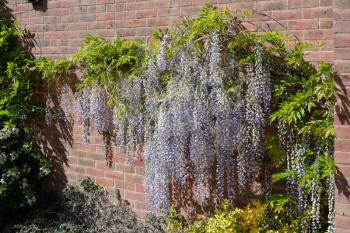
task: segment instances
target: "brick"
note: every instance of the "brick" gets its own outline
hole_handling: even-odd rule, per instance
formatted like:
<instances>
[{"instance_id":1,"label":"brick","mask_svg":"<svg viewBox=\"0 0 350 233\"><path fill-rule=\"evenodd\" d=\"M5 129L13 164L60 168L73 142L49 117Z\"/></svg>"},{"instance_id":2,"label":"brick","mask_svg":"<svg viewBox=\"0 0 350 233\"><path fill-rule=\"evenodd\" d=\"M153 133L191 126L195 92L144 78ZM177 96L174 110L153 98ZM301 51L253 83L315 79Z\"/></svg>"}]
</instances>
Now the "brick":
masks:
<instances>
[{"instance_id":1,"label":"brick","mask_svg":"<svg viewBox=\"0 0 350 233\"><path fill-rule=\"evenodd\" d=\"M339 8L341 9L350 8L350 1L346 0L333 0L333 4L334 8Z\"/></svg>"},{"instance_id":2,"label":"brick","mask_svg":"<svg viewBox=\"0 0 350 233\"><path fill-rule=\"evenodd\" d=\"M86 152L85 151L73 150L69 152L71 153L69 154L73 154L75 157L82 158L86 158Z\"/></svg>"},{"instance_id":3,"label":"brick","mask_svg":"<svg viewBox=\"0 0 350 233\"><path fill-rule=\"evenodd\" d=\"M94 160L82 159L82 158L78 160L78 164L81 166L91 167L95 167L95 162Z\"/></svg>"},{"instance_id":4,"label":"brick","mask_svg":"<svg viewBox=\"0 0 350 233\"><path fill-rule=\"evenodd\" d=\"M335 204L335 210L337 215L345 216L350 217L350 202L346 204L345 203L341 203L337 202Z\"/></svg>"},{"instance_id":5,"label":"brick","mask_svg":"<svg viewBox=\"0 0 350 233\"><path fill-rule=\"evenodd\" d=\"M123 165L126 161L126 159L125 154L115 153L117 154L113 155L113 159L112 157L113 162L118 163L123 163Z\"/></svg>"},{"instance_id":6,"label":"brick","mask_svg":"<svg viewBox=\"0 0 350 233\"><path fill-rule=\"evenodd\" d=\"M86 152L86 158L99 161L105 161L105 156L104 154L91 152L87 151L89 152Z\"/></svg>"},{"instance_id":7,"label":"brick","mask_svg":"<svg viewBox=\"0 0 350 233\"><path fill-rule=\"evenodd\" d=\"M115 170L118 171L129 173L135 173L135 166L131 165L123 164L119 163L115 163Z\"/></svg>"},{"instance_id":8,"label":"brick","mask_svg":"<svg viewBox=\"0 0 350 233\"><path fill-rule=\"evenodd\" d=\"M84 40L81 38L77 38L79 39L73 39L69 40L69 46L75 47L80 46L83 42Z\"/></svg>"},{"instance_id":9,"label":"brick","mask_svg":"<svg viewBox=\"0 0 350 233\"><path fill-rule=\"evenodd\" d=\"M125 177L124 178L126 182L134 183L143 184L144 182L144 177L141 175L129 174L125 174Z\"/></svg>"},{"instance_id":10,"label":"brick","mask_svg":"<svg viewBox=\"0 0 350 233\"><path fill-rule=\"evenodd\" d=\"M339 21L341 21L350 20L350 9L333 9L334 19L334 20Z\"/></svg>"},{"instance_id":11,"label":"brick","mask_svg":"<svg viewBox=\"0 0 350 233\"><path fill-rule=\"evenodd\" d=\"M150 10L145 10L137 11L136 14L136 18L148 18L157 16L157 9L148 9Z\"/></svg>"},{"instance_id":12,"label":"brick","mask_svg":"<svg viewBox=\"0 0 350 233\"><path fill-rule=\"evenodd\" d=\"M214 0L193 0L192 3L193 5L197 5L202 6L208 4L214 4L218 1Z\"/></svg>"},{"instance_id":13,"label":"brick","mask_svg":"<svg viewBox=\"0 0 350 233\"><path fill-rule=\"evenodd\" d=\"M336 151L334 155L335 163L338 164L350 164L350 152L342 152Z\"/></svg>"},{"instance_id":14,"label":"brick","mask_svg":"<svg viewBox=\"0 0 350 233\"><path fill-rule=\"evenodd\" d=\"M55 24L54 27L54 31L68 31L69 29L69 25L67 24Z\"/></svg>"},{"instance_id":15,"label":"brick","mask_svg":"<svg viewBox=\"0 0 350 233\"><path fill-rule=\"evenodd\" d=\"M153 9L168 8L169 6L169 1L165 0L167 1L161 0L153 0L151 1L146 1L145 4L145 9Z\"/></svg>"},{"instance_id":16,"label":"brick","mask_svg":"<svg viewBox=\"0 0 350 233\"><path fill-rule=\"evenodd\" d=\"M319 25L320 29L331 29L333 26L333 19L320 19L320 23Z\"/></svg>"},{"instance_id":17,"label":"brick","mask_svg":"<svg viewBox=\"0 0 350 233\"><path fill-rule=\"evenodd\" d=\"M147 22L146 19L133 19L129 20L126 20L125 22L125 26L128 27L145 27Z\"/></svg>"},{"instance_id":18,"label":"brick","mask_svg":"<svg viewBox=\"0 0 350 233\"><path fill-rule=\"evenodd\" d=\"M79 1L80 5L95 5L96 4L96 0L81 0Z\"/></svg>"},{"instance_id":19,"label":"brick","mask_svg":"<svg viewBox=\"0 0 350 233\"><path fill-rule=\"evenodd\" d=\"M106 12L104 13L100 13L96 14L96 20L100 21L113 20L115 19L115 13L113 12Z\"/></svg>"},{"instance_id":20,"label":"brick","mask_svg":"<svg viewBox=\"0 0 350 233\"><path fill-rule=\"evenodd\" d=\"M115 3L115 0L97 0L97 2L95 3L100 4L108 4Z\"/></svg>"},{"instance_id":21,"label":"brick","mask_svg":"<svg viewBox=\"0 0 350 233\"><path fill-rule=\"evenodd\" d=\"M136 34L136 29L134 28L120 28L116 29L116 36L124 37L135 36Z\"/></svg>"},{"instance_id":22,"label":"brick","mask_svg":"<svg viewBox=\"0 0 350 233\"><path fill-rule=\"evenodd\" d=\"M69 24L69 30L71 31L86 30L88 29L88 25L90 25L88 23L84 23L80 22L81 23L73 23ZM77 136L80 136L80 140L74 140L77 141L81 142L82 134L82 128L78 129L81 130L80 134Z\"/></svg>"},{"instance_id":23,"label":"brick","mask_svg":"<svg viewBox=\"0 0 350 233\"><path fill-rule=\"evenodd\" d=\"M350 29L349 24L350 26L350 21L343 21L339 22L335 22L333 28L335 32L343 32L350 33Z\"/></svg>"},{"instance_id":24,"label":"brick","mask_svg":"<svg viewBox=\"0 0 350 233\"><path fill-rule=\"evenodd\" d=\"M100 185L102 185L108 187L114 187L114 184L113 179L104 177L96 177L95 180L96 183Z\"/></svg>"},{"instance_id":25,"label":"brick","mask_svg":"<svg viewBox=\"0 0 350 233\"><path fill-rule=\"evenodd\" d=\"M89 175L96 177L104 177L104 171L103 169L99 169L93 168L88 167L86 170L86 173Z\"/></svg>"},{"instance_id":26,"label":"brick","mask_svg":"<svg viewBox=\"0 0 350 233\"><path fill-rule=\"evenodd\" d=\"M68 15L64 16L61 16L60 21L60 22L64 23L68 23L77 22L78 20L78 19L77 15Z\"/></svg>"},{"instance_id":27,"label":"brick","mask_svg":"<svg viewBox=\"0 0 350 233\"><path fill-rule=\"evenodd\" d=\"M255 1L253 2L245 2L233 3L229 5L234 12L234 10L249 9L256 9L256 3Z\"/></svg>"},{"instance_id":28,"label":"brick","mask_svg":"<svg viewBox=\"0 0 350 233\"><path fill-rule=\"evenodd\" d=\"M19 12L24 11L28 11L29 9L29 4L16 4L16 11Z\"/></svg>"},{"instance_id":29,"label":"brick","mask_svg":"<svg viewBox=\"0 0 350 233\"><path fill-rule=\"evenodd\" d=\"M111 178L115 180L122 180L120 181L124 180L124 174L123 172L113 171L105 171L105 177L107 177Z\"/></svg>"},{"instance_id":30,"label":"brick","mask_svg":"<svg viewBox=\"0 0 350 233\"><path fill-rule=\"evenodd\" d=\"M106 24L106 29L116 29L124 25L120 25L120 23L116 21L104 21Z\"/></svg>"},{"instance_id":31,"label":"brick","mask_svg":"<svg viewBox=\"0 0 350 233\"><path fill-rule=\"evenodd\" d=\"M158 9L158 11L157 15L161 17L162 16L173 16L180 15L180 8L167 8L165 9Z\"/></svg>"},{"instance_id":32,"label":"brick","mask_svg":"<svg viewBox=\"0 0 350 233\"><path fill-rule=\"evenodd\" d=\"M88 28L89 30L92 29L104 29L106 28L106 24L105 21L100 21L96 22L92 22L88 24ZM97 144L97 142L99 142L98 140L97 140L93 142Z\"/></svg>"},{"instance_id":33,"label":"brick","mask_svg":"<svg viewBox=\"0 0 350 233\"><path fill-rule=\"evenodd\" d=\"M350 140L342 139L337 139L335 142L335 150L338 151L345 152L350 151Z\"/></svg>"},{"instance_id":34,"label":"brick","mask_svg":"<svg viewBox=\"0 0 350 233\"><path fill-rule=\"evenodd\" d=\"M350 48L337 48L339 49L335 49L335 56L337 60L350 60Z\"/></svg>"},{"instance_id":35,"label":"brick","mask_svg":"<svg viewBox=\"0 0 350 233\"><path fill-rule=\"evenodd\" d=\"M350 69L350 61L335 61L334 64L334 69L340 73L345 73L349 71ZM350 82L348 82L348 85L350 85Z\"/></svg>"},{"instance_id":36,"label":"brick","mask_svg":"<svg viewBox=\"0 0 350 233\"><path fill-rule=\"evenodd\" d=\"M304 38L307 39L316 39L320 40L329 39L333 39L333 31L331 30L306 30L308 31L304 31Z\"/></svg>"},{"instance_id":37,"label":"brick","mask_svg":"<svg viewBox=\"0 0 350 233\"><path fill-rule=\"evenodd\" d=\"M141 10L145 9L145 3L143 2L133 2L131 3L126 3L126 11Z\"/></svg>"},{"instance_id":38,"label":"brick","mask_svg":"<svg viewBox=\"0 0 350 233\"><path fill-rule=\"evenodd\" d=\"M333 16L333 8L331 7L319 7L315 8L305 8L302 10L303 18L307 19L311 18L332 18Z\"/></svg>"},{"instance_id":39,"label":"brick","mask_svg":"<svg viewBox=\"0 0 350 233\"><path fill-rule=\"evenodd\" d=\"M31 17L30 20L30 24L42 24L43 22L43 17Z\"/></svg>"},{"instance_id":40,"label":"brick","mask_svg":"<svg viewBox=\"0 0 350 233\"><path fill-rule=\"evenodd\" d=\"M337 48L350 47L350 33L338 33L334 35L334 46Z\"/></svg>"},{"instance_id":41,"label":"brick","mask_svg":"<svg viewBox=\"0 0 350 233\"><path fill-rule=\"evenodd\" d=\"M42 52L46 54L58 54L60 53L59 48L55 47L45 47L41 49L41 53Z\"/></svg>"},{"instance_id":42,"label":"brick","mask_svg":"<svg viewBox=\"0 0 350 233\"><path fill-rule=\"evenodd\" d=\"M338 164L337 166L338 172L342 174L346 179L350 179L350 165L346 164Z\"/></svg>"},{"instance_id":43,"label":"brick","mask_svg":"<svg viewBox=\"0 0 350 233\"><path fill-rule=\"evenodd\" d=\"M135 184L126 182L124 181L118 180L114 180L114 184L116 188L123 190L135 191Z\"/></svg>"},{"instance_id":44,"label":"brick","mask_svg":"<svg viewBox=\"0 0 350 233\"><path fill-rule=\"evenodd\" d=\"M281 10L285 8L286 7L285 3L287 2L283 1L259 1L257 5L258 12L259 11L264 11L277 10Z\"/></svg>"},{"instance_id":45,"label":"brick","mask_svg":"<svg viewBox=\"0 0 350 233\"><path fill-rule=\"evenodd\" d=\"M132 166L139 167L139 166L144 167L144 160L136 159L137 158L133 159L132 164Z\"/></svg>"},{"instance_id":46,"label":"brick","mask_svg":"<svg viewBox=\"0 0 350 233\"><path fill-rule=\"evenodd\" d=\"M143 202L145 201L145 197L144 193L140 193L126 190L125 193L125 198L128 199L135 200Z\"/></svg>"},{"instance_id":47,"label":"brick","mask_svg":"<svg viewBox=\"0 0 350 233\"><path fill-rule=\"evenodd\" d=\"M350 126L337 126L336 124L335 129L335 134L336 138L338 138L349 139L350 137Z\"/></svg>"},{"instance_id":48,"label":"brick","mask_svg":"<svg viewBox=\"0 0 350 233\"><path fill-rule=\"evenodd\" d=\"M341 216L337 215L335 216L336 228L346 229L350 229L350 217L345 216ZM338 232L338 230L335 231Z\"/></svg>"},{"instance_id":49,"label":"brick","mask_svg":"<svg viewBox=\"0 0 350 233\"><path fill-rule=\"evenodd\" d=\"M96 19L96 15L92 14L85 14L87 15L83 14L85 15L79 15L78 18L79 22L88 22L95 21ZM103 14L102 12L101 14Z\"/></svg>"},{"instance_id":50,"label":"brick","mask_svg":"<svg viewBox=\"0 0 350 233\"><path fill-rule=\"evenodd\" d=\"M185 0L170 0L170 7L176 7L183 6L187 6L191 5L191 1Z\"/></svg>"},{"instance_id":51,"label":"brick","mask_svg":"<svg viewBox=\"0 0 350 233\"><path fill-rule=\"evenodd\" d=\"M350 230L342 229L338 227L336 227L334 232L337 233L350 233Z\"/></svg>"},{"instance_id":52,"label":"brick","mask_svg":"<svg viewBox=\"0 0 350 233\"><path fill-rule=\"evenodd\" d=\"M310 29L314 29L318 28L318 20L316 19L305 19L301 20L297 20L289 21L288 24L288 28L291 30L301 30Z\"/></svg>"},{"instance_id":53,"label":"brick","mask_svg":"<svg viewBox=\"0 0 350 233\"><path fill-rule=\"evenodd\" d=\"M137 28L136 31L136 36L151 36L154 31L154 29L150 27L145 27L141 28Z\"/></svg>"},{"instance_id":54,"label":"brick","mask_svg":"<svg viewBox=\"0 0 350 233\"><path fill-rule=\"evenodd\" d=\"M55 16L60 16L69 15L69 9L65 8L58 8L56 9L52 9L50 13L50 15Z\"/></svg>"},{"instance_id":55,"label":"brick","mask_svg":"<svg viewBox=\"0 0 350 233\"><path fill-rule=\"evenodd\" d=\"M135 184L135 191L137 192L144 193L145 191L145 186L142 184Z\"/></svg>"},{"instance_id":56,"label":"brick","mask_svg":"<svg viewBox=\"0 0 350 233\"><path fill-rule=\"evenodd\" d=\"M114 12L125 11L126 7L127 6L123 3L119 3L115 4L110 4L106 5L106 11L109 12Z\"/></svg>"},{"instance_id":57,"label":"brick","mask_svg":"<svg viewBox=\"0 0 350 233\"><path fill-rule=\"evenodd\" d=\"M180 15L183 16L187 16L196 15L200 13L202 9L202 7L198 6L191 6L189 7L185 7L181 8Z\"/></svg>"},{"instance_id":58,"label":"brick","mask_svg":"<svg viewBox=\"0 0 350 233\"><path fill-rule=\"evenodd\" d=\"M320 6L333 6L333 0L320 0Z\"/></svg>"},{"instance_id":59,"label":"brick","mask_svg":"<svg viewBox=\"0 0 350 233\"><path fill-rule=\"evenodd\" d=\"M51 31L53 32L48 32L44 33L45 37L45 38L50 39L57 39L61 38L62 32L55 32Z\"/></svg>"},{"instance_id":60,"label":"brick","mask_svg":"<svg viewBox=\"0 0 350 233\"><path fill-rule=\"evenodd\" d=\"M60 2L58 1L48 1L47 4L47 8L49 9L56 8L60 7Z\"/></svg>"},{"instance_id":61,"label":"brick","mask_svg":"<svg viewBox=\"0 0 350 233\"><path fill-rule=\"evenodd\" d=\"M59 39L67 39L74 38L78 37L79 33L77 32L71 31L73 32L69 31L63 31L61 35L61 38ZM92 147L94 146L90 147L88 148L94 148Z\"/></svg>"},{"instance_id":62,"label":"brick","mask_svg":"<svg viewBox=\"0 0 350 233\"><path fill-rule=\"evenodd\" d=\"M343 178L336 177L335 186L335 202L348 204L349 203L350 203L349 189L348 185L349 187L350 182L350 181ZM348 188L344 188L346 189L344 190L343 186L347 186Z\"/></svg>"},{"instance_id":63,"label":"brick","mask_svg":"<svg viewBox=\"0 0 350 233\"><path fill-rule=\"evenodd\" d=\"M147 19L147 26L150 27L160 26L164 26L168 25L169 19L168 17L159 17L155 18L151 18Z\"/></svg>"},{"instance_id":64,"label":"brick","mask_svg":"<svg viewBox=\"0 0 350 233\"><path fill-rule=\"evenodd\" d=\"M87 13L87 7L85 6L79 6L77 7L73 7L69 9L69 13L72 14L83 14Z\"/></svg>"},{"instance_id":65,"label":"brick","mask_svg":"<svg viewBox=\"0 0 350 233\"><path fill-rule=\"evenodd\" d=\"M284 20L288 19L292 20L293 19L297 19L301 18L302 12L300 9L285 9L287 10L272 11L272 17L277 20Z\"/></svg>"},{"instance_id":66,"label":"brick","mask_svg":"<svg viewBox=\"0 0 350 233\"><path fill-rule=\"evenodd\" d=\"M315 7L319 6L319 0L290 0L292 1L288 1L288 7L291 8L300 8Z\"/></svg>"},{"instance_id":67,"label":"brick","mask_svg":"<svg viewBox=\"0 0 350 233\"><path fill-rule=\"evenodd\" d=\"M59 4L60 8L65 8L77 6L79 5L79 2L78 1L70 0L66 0L62 1L59 1Z\"/></svg>"},{"instance_id":68,"label":"brick","mask_svg":"<svg viewBox=\"0 0 350 233\"><path fill-rule=\"evenodd\" d=\"M140 175L144 175L144 167L136 167L136 174Z\"/></svg>"},{"instance_id":69,"label":"brick","mask_svg":"<svg viewBox=\"0 0 350 233\"><path fill-rule=\"evenodd\" d=\"M95 168L99 169L110 170L114 170L114 165L113 165L110 167L107 166L106 161L96 161L95 164Z\"/></svg>"},{"instance_id":70,"label":"brick","mask_svg":"<svg viewBox=\"0 0 350 233\"><path fill-rule=\"evenodd\" d=\"M84 151L96 152L96 145L86 144L78 144L78 146L79 150ZM81 36L82 30L80 33L79 31L79 36Z\"/></svg>"}]
</instances>

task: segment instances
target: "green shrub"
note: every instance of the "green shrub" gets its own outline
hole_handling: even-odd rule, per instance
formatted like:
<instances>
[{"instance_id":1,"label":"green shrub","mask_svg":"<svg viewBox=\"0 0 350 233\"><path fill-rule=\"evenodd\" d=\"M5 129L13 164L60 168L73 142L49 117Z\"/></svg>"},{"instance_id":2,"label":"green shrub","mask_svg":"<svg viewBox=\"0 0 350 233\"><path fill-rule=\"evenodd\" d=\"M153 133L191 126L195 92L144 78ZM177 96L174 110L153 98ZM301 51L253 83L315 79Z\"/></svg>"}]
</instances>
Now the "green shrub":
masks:
<instances>
[{"instance_id":1,"label":"green shrub","mask_svg":"<svg viewBox=\"0 0 350 233\"><path fill-rule=\"evenodd\" d=\"M273 196L262 204L258 202L253 203L245 208L240 208L234 207L226 200L215 212L212 216L205 220L189 222L173 208L167 216L167 228L169 232L174 233L256 233L260 232L269 233L277 233L284 232L292 233L303 232L302 225L307 216L305 218L297 219L293 216L296 214L285 205L289 204L289 198L278 196Z\"/></svg>"},{"instance_id":2,"label":"green shrub","mask_svg":"<svg viewBox=\"0 0 350 233\"><path fill-rule=\"evenodd\" d=\"M31 206L36 200L36 189L40 180L50 173L50 162L42 158L39 152L35 150L31 142L26 141L20 138L18 129L14 128L5 128L0 130L0 209L2 213L9 210L13 211L23 207Z\"/></svg>"}]
</instances>

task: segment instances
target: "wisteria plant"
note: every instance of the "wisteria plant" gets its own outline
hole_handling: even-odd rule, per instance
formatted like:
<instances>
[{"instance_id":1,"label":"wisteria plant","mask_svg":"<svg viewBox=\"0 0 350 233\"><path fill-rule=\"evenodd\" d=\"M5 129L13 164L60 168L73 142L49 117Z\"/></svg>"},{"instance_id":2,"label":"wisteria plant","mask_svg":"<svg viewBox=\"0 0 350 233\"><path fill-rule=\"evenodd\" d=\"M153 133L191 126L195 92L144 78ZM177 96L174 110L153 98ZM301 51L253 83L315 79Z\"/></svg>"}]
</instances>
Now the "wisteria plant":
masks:
<instances>
[{"instance_id":1,"label":"wisteria plant","mask_svg":"<svg viewBox=\"0 0 350 233\"><path fill-rule=\"evenodd\" d=\"M206 6L197 18L185 18L182 23L169 31L156 33L154 42L149 46L133 40L117 39L110 41L97 37L87 36L85 43L72 61L82 74L76 105L84 126L83 142L88 143L89 126L93 123L99 132L114 135L117 146L125 151L129 158L135 155L145 160L145 176L147 197L152 211L166 214L172 205L187 209L189 214L214 207L226 200L235 205L243 205L257 198L269 200L275 192L273 182L286 181L285 186L288 197L288 207L295 218L304 218L303 228L312 233L327 229L333 233L334 223L334 177L333 148L334 138L333 121L334 89L332 80L335 75L330 65L325 63L312 64L304 60L304 45L296 42L295 48L288 49L291 39L278 32L251 32L245 29L242 19L227 10L218 10L211 6ZM276 170L285 170L278 173L272 173Z\"/></svg>"}]
</instances>

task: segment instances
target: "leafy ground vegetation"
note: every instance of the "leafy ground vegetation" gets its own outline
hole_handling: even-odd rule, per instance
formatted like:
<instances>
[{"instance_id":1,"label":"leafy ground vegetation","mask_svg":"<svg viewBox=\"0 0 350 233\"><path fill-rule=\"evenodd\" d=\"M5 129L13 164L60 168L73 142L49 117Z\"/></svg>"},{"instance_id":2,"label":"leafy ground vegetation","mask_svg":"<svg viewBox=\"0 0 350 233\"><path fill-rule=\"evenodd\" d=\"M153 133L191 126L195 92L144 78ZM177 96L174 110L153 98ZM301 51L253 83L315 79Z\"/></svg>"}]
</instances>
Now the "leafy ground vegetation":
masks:
<instances>
[{"instance_id":1,"label":"leafy ground vegetation","mask_svg":"<svg viewBox=\"0 0 350 233\"><path fill-rule=\"evenodd\" d=\"M137 217L130 209L127 201L121 199L119 191L112 197L101 187L96 185L91 179L87 178L81 181L80 186L68 186L63 193L52 201L35 209L26 215L24 215L4 227L3 232L36 233L52 232L55 233L92 233L107 232L130 233L160 233L165 232L165 224L155 217L150 215L144 220Z\"/></svg>"},{"instance_id":2,"label":"leafy ground vegetation","mask_svg":"<svg viewBox=\"0 0 350 233\"><path fill-rule=\"evenodd\" d=\"M335 103L333 80L335 76L330 65L326 63L312 64L304 60L304 50L308 46L279 33L270 31L253 33L246 30L241 22L247 15L235 15L227 10L218 10L208 5L195 19L185 18L181 24L166 32L157 32L153 41L147 45L139 41L116 38L112 42L99 37L88 36L78 53L71 58L58 61L31 58L25 64L8 62L3 64L2 83L13 91L22 86L29 97L37 80L28 74L35 74L56 90L64 112L57 112L52 103L52 93L48 91L45 112L47 126L60 121L72 124L75 115L84 127L82 143L88 143L91 124L104 136L106 147L106 161L111 164L112 143L124 151L130 160L130 167L135 158L144 159L148 202L159 226L149 226L130 213L120 215L119 208L126 210L121 199L118 206L101 204L101 200L106 201L104 191L91 183L83 185L84 192L92 191L93 198L86 194L67 195L78 190L69 187L62 195L64 203L58 204L63 211L56 222L29 220L33 225L14 226L19 231L26 232L62 230L62 232L122 232L163 231L165 223L168 232L334 232L334 182L335 166L333 160L334 131L333 126L333 107ZM18 106L26 101L6 102L9 95L3 95L1 103L8 103L2 112L8 112L2 127L10 128L9 113L15 113L24 123L29 113L37 113L41 108L30 102L25 109ZM73 91L70 84L72 75L79 76ZM118 222L125 217L125 225ZM10 81L17 76L18 83ZM74 102L74 111L68 106ZM69 202L79 202L75 207ZM83 197L76 201L76 196Z\"/></svg>"}]
</instances>

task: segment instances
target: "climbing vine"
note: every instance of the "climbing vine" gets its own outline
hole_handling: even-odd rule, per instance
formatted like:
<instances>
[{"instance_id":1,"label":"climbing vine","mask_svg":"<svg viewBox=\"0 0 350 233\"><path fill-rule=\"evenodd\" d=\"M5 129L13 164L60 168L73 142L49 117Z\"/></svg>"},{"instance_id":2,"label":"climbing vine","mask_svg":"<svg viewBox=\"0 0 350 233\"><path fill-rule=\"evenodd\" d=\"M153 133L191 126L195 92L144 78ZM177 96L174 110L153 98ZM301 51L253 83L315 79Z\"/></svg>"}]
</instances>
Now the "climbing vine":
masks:
<instances>
[{"instance_id":1,"label":"climbing vine","mask_svg":"<svg viewBox=\"0 0 350 233\"><path fill-rule=\"evenodd\" d=\"M333 146L334 141L333 116L334 94L333 80L334 74L329 64L321 63L314 65L304 60L304 44L298 44L292 49L287 49L287 44L293 40L277 32L252 33L246 30L239 18L227 10L220 11L208 5L197 18L187 19L170 31L156 33L154 41L148 46L139 41L120 39L109 41L99 37L88 36L80 50L68 63L48 66L59 68L46 73L52 76L65 74L67 70L80 71L75 98L75 106L83 125L83 143L89 143L89 130L91 123L106 138L112 135L118 147L125 151L131 163L133 155L142 160L144 153L147 196L151 209L156 212L168 212L172 204L176 203L177 207L189 207L178 194L190 189L191 209L195 206L207 207L221 203L225 199L234 204L245 203L257 197L268 199L274 191L273 182L285 182L290 208L295 210L294 217L308 216L303 223L303 229L312 232L318 232L328 227L329 233L334 231L334 196L333 183L334 179ZM273 174L276 169L285 171ZM111 144L106 150L112 152Z\"/></svg>"}]
</instances>

